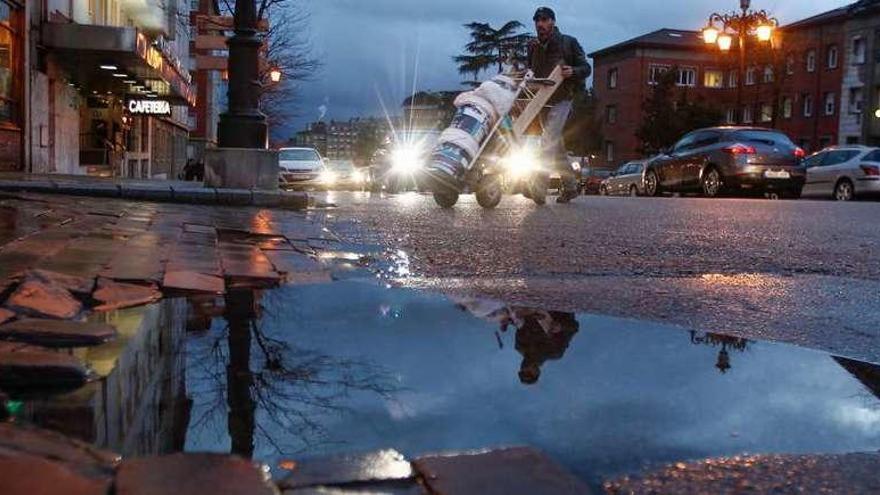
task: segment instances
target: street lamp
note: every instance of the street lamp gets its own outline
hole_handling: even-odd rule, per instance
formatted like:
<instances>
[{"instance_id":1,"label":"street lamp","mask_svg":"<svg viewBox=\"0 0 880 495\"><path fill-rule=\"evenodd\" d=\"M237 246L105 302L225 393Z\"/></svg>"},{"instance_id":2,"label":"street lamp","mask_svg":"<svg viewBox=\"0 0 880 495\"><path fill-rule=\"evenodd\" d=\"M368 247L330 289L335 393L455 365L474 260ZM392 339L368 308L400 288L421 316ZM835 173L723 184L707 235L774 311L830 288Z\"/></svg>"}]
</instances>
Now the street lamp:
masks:
<instances>
[{"instance_id":1,"label":"street lamp","mask_svg":"<svg viewBox=\"0 0 880 495\"><path fill-rule=\"evenodd\" d=\"M274 67L270 70L269 75L270 81L273 83L277 83L281 81L282 77L282 72L279 67Z\"/></svg>"},{"instance_id":2,"label":"street lamp","mask_svg":"<svg viewBox=\"0 0 880 495\"><path fill-rule=\"evenodd\" d=\"M708 45L716 44L721 52L726 53L730 51L735 37L738 43L739 53L738 81L744 81L744 77L746 61L746 40L753 38L762 43L770 43L771 49L774 34L779 24L777 19L771 16L764 10L755 11L750 9L751 0L740 0L740 11L727 14L714 13L710 15L706 26L702 31L703 40ZM737 84L737 112L742 108L742 90L743 84Z\"/></svg>"}]
</instances>

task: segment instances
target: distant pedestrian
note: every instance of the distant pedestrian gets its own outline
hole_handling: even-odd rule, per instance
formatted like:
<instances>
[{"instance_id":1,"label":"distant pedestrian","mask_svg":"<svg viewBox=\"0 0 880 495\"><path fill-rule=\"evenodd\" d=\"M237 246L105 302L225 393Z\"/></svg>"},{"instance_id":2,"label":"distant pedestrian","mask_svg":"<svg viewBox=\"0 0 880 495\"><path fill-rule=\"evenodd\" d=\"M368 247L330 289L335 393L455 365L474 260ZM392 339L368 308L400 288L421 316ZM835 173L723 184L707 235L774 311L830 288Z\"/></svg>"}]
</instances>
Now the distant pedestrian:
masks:
<instances>
[{"instance_id":1,"label":"distant pedestrian","mask_svg":"<svg viewBox=\"0 0 880 495\"><path fill-rule=\"evenodd\" d=\"M556 13L548 7L540 7L535 13L533 19L535 23L537 38L530 43L528 49L528 65L537 78L545 78L550 76L557 66L561 66L564 81L551 100L542 117L543 129L543 147L545 155L552 156L556 167L561 175L562 183L558 202L567 203L579 195L579 184L574 171L566 158L566 149L564 141L564 130L573 106L573 100L576 94L585 90L585 82L592 72L584 51L576 38L562 34L556 25Z\"/></svg>"}]
</instances>

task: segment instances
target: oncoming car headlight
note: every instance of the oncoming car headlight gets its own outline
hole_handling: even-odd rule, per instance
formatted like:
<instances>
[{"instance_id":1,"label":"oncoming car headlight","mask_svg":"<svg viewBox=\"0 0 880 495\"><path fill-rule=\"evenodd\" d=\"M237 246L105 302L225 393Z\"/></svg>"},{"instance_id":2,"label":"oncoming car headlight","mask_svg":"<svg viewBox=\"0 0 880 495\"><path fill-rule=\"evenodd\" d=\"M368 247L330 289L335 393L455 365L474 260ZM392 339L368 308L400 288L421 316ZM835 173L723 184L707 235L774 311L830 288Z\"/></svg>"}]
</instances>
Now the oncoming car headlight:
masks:
<instances>
[{"instance_id":1,"label":"oncoming car headlight","mask_svg":"<svg viewBox=\"0 0 880 495\"><path fill-rule=\"evenodd\" d=\"M408 147L402 147L392 152L391 160L392 170L396 173L400 174L405 173L415 173L420 167L420 153L416 148Z\"/></svg>"},{"instance_id":2,"label":"oncoming car headlight","mask_svg":"<svg viewBox=\"0 0 880 495\"><path fill-rule=\"evenodd\" d=\"M353 181L358 184L364 183L366 179L366 175L363 171L359 170L355 170L351 175Z\"/></svg>"},{"instance_id":3,"label":"oncoming car headlight","mask_svg":"<svg viewBox=\"0 0 880 495\"><path fill-rule=\"evenodd\" d=\"M320 175L320 181L325 184L331 185L335 183L337 179L337 173L331 170L324 170Z\"/></svg>"},{"instance_id":4,"label":"oncoming car headlight","mask_svg":"<svg viewBox=\"0 0 880 495\"><path fill-rule=\"evenodd\" d=\"M539 166L539 162L537 154L532 148L521 148L512 150L502 162L506 171L514 177L521 177L530 174L537 170Z\"/></svg>"}]
</instances>

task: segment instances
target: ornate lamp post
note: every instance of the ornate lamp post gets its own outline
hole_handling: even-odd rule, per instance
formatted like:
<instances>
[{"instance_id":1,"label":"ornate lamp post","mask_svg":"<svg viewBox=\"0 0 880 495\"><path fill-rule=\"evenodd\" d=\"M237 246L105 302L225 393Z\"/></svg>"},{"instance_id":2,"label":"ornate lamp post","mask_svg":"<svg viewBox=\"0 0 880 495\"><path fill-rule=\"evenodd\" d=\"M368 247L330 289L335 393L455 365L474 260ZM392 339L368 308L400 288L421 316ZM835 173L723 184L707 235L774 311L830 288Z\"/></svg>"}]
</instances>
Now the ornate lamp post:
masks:
<instances>
[{"instance_id":1,"label":"ornate lamp post","mask_svg":"<svg viewBox=\"0 0 880 495\"><path fill-rule=\"evenodd\" d=\"M709 17L707 25L702 31L703 40L708 45L716 45L722 53L729 53L735 40L738 44L739 54L739 61L737 77L737 113L742 109L744 77L746 69L746 43L749 38L753 38L760 43L769 43L772 49L773 35L779 24L777 19L771 16L764 10L754 11L750 9L751 0L740 0L740 11L727 14L712 13Z\"/></svg>"},{"instance_id":2,"label":"ornate lamp post","mask_svg":"<svg viewBox=\"0 0 880 495\"><path fill-rule=\"evenodd\" d=\"M218 143L221 147L238 148L266 149L268 140L268 128L265 116L259 109L260 80L259 71L259 51L263 41L257 36L257 11L255 0L236 0L234 15L234 35L228 40L229 54L229 74L228 111L220 116L218 132Z\"/></svg>"}]
</instances>

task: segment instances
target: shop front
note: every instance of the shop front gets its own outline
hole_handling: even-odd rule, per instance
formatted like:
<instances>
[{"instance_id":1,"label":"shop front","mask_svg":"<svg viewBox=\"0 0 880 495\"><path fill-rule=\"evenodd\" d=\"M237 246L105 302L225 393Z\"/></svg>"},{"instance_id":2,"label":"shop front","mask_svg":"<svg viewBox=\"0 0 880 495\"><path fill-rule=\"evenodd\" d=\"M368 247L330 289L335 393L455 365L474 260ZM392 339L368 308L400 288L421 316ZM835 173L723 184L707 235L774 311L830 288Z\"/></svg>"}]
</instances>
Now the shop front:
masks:
<instances>
[{"instance_id":1,"label":"shop front","mask_svg":"<svg viewBox=\"0 0 880 495\"><path fill-rule=\"evenodd\" d=\"M185 134L181 141L185 154L187 110L196 102L189 72L173 55L162 50L161 42L134 28L63 23L48 23L43 25L42 40L51 51L50 64L63 74L67 85L79 95L78 120L78 172L93 175L145 178L173 178L176 168L181 168L186 156L178 157L165 144L169 126ZM56 135L70 132L56 129Z\"/></svg>"},{"instance_id":2,"label":"shop front","mask_svg":"<svg viewBox=\"0 0 880 495\"><path fill-rule=\"evenodd\" d=\"M11 0L0 0L0 171L22 171L24 143L23 87L24 75L23 57L24 51L24 4Z\"/></svg>"}]
</instances>

